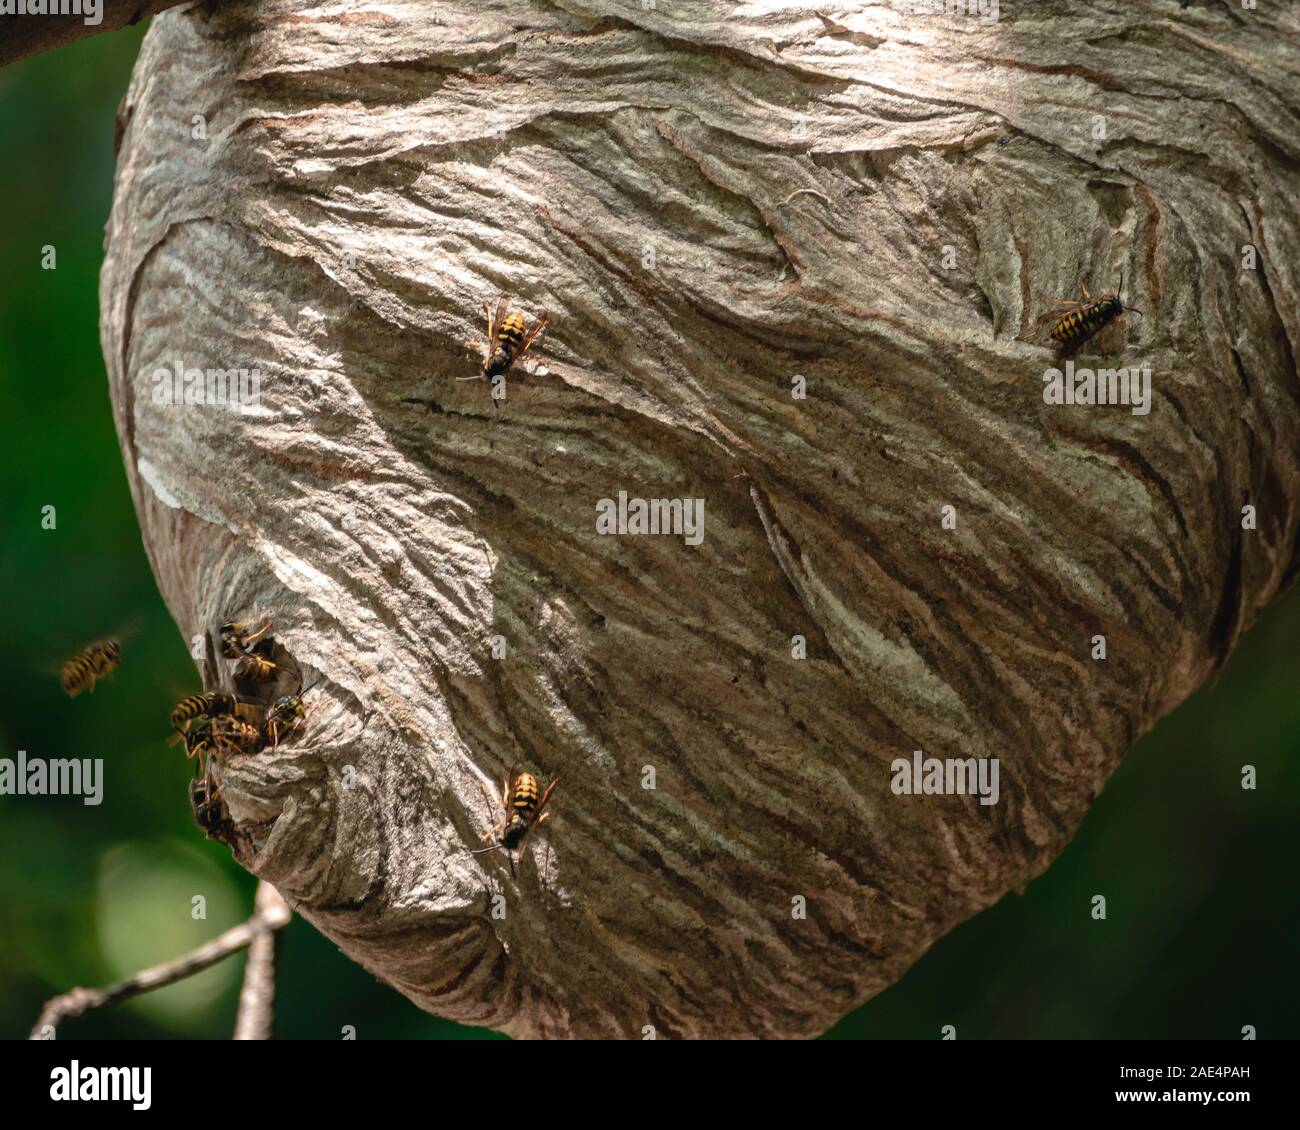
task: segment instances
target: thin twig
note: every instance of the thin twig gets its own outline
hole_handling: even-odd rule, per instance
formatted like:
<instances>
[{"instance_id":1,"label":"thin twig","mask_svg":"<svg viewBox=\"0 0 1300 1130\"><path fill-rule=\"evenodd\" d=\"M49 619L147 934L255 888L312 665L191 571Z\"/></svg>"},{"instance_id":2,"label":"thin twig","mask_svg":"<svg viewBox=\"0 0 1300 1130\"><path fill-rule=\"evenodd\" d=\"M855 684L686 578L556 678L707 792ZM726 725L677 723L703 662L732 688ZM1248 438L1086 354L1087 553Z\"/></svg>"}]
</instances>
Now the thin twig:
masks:
<instances>
[{"instance_id":1,"label":"thin twig","mask_svg":"<svg viewBox=\"0 0 1300 1130\"><path fill-rule=\"evenodd\" d=\"M255 917L265 925L250 942L233 1038L237 1040L267 1040L271 1038L273 1024L277 949L279 940L279 928L274 924L281 915L286 923L290 913L287 904L271 884L264 881L259 883L255 897Z\"/></svg>"},{"instance_id":2,"label":"thin twig","mask_svg":"<svg viewBox=\"0 0 1300 1130\"><path fill-rule=\"evenodd\" d=\"M93 1009L121 1002L190 977L249 946L254 939L277 931L288 923L292 913L277 893L278 906L256 907L253 915L245 922L228 930L183 957L152 967L103 989L78 987L51 999L45 1005L28 1039L53 1039L59 1024L65 1019L79 1016Z\"/></svg>"}]
</instances>

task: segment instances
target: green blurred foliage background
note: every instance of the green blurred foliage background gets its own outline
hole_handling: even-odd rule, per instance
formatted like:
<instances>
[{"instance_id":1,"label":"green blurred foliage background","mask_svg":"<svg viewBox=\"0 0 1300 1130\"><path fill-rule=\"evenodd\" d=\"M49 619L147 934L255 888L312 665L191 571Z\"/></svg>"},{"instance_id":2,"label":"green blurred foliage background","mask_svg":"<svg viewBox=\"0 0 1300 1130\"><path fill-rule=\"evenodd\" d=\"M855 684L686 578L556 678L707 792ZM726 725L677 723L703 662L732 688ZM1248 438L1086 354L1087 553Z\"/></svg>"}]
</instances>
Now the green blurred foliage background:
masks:
<instances>
[{"instance_id":1,"label":"green blurred foliage background","mask_svg":"<svg viewBox=\"0 0 1300 1130\"><path fill-rule=\"evenodd\" d=\"M183 642L159 597L140 540L113 425L98 338L98 278L114 168L113 119L143 33L139 28L98 37L0 70L0 181L5 207L0 254L0 390L9 427L1 451L6 646L0 652L0 757L103 757L106 801L96 808L73 798L0 797L0 1038L25 1035L47 997L78 984L100 985L190 949L247 916L254 884L219 844L207 842L192 824L186 792L190 767L167 741L170 704L200 687ZM1300 818L1300 697L1296 688L1300 598L1292 592L1250 633L1217 686L1204 689L1138 745L1092 809L1075 841L1046 875L944 938L895 986L836 1025L829 1038L937 1038L942 1025L955 1024L959 1038L1237 1038L1248 1023L1264 1038L1300 1037L1296 971L1300 917L1293 837ZM294 919L282 945L277 1032L284 1037L338 1039L347 1024L362 1038L481 1038L493 1035L426 1016L351 962L302 920ZM67 1024L60 1038L229 1037L242 967L239 956L186 983ZM68 701L52 672L85 642L134 625L120 672L93 694ZM1092 921L1089 900L1099 892L1109 899L1108 920ZM1258 768L1257 792L1239 787L1244 762ZM40 528L45 505L57 507L57 529ZM57 269L40 269L44 246L56 248ZM206 898L207 919L191 917L194 895Z\"/></svg>"}]
</instances>

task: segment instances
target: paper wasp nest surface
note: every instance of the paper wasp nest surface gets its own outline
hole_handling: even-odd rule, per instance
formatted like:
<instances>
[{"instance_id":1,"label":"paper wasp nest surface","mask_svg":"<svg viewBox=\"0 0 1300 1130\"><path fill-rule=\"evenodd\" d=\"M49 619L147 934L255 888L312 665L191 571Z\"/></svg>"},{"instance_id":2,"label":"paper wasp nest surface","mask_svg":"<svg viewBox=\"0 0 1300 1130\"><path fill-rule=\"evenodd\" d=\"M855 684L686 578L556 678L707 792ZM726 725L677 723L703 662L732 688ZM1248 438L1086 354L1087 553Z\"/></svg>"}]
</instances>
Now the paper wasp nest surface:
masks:
<instances>
[{"instance_id":1,"label":"paper wasp nest surface","mask_svg":"<svg viewBox=\"0 0 1300 1130\"><path fill-rule=\"evenodd\" d=\"M120 114L120 154L102 285L103 343L126 464L158 581L184 635L204 637L206 686L229 689L211 642L223 619L264 613L302 672L308 725L297 741L220 765L236 856L354 958L426 1010L522 1036L787 1036L815 1034L900 975L937 937L1049 867L1132 742L1213 673L1297 567L1299 461L1296 13L1138 3L1093 10L1047 1L988 19L906 3L816 11L804 4L262 3L178 9L154 21ZM1072 365L1149 369L1149 410L1045 399L1044 373L1062 362L1039 323L1055 299L1114 290L1122 273L1127 316L1108 350L1086 345ZM496 402L466 339L484 337L483 301L506 295L509 310L551 322ZM521 770L558 786L513 869L502 849L471 855L500 816L501 776ZM997 793L908 795L913 754L997 769ZM650 500L677 500L653 513L669 532L638 532Z\"/></svg>"}]
</instances>

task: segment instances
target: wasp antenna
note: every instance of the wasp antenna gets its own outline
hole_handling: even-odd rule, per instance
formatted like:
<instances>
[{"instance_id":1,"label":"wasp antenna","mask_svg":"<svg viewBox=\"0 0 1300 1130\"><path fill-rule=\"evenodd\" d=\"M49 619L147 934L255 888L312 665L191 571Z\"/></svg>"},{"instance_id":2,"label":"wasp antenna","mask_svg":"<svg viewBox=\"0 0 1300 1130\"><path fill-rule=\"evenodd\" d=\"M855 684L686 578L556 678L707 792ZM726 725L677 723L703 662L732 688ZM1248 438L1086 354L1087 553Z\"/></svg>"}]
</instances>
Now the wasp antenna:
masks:
<instances>
[{"instance_id":1,"label":"wasp antenna","mask_svg":"<svg viewBox=\"0 0 1300 1130\"><path fill-rule=\"evenodd\" d=\"M1126 313L1136 313L1144 316L1144 312L1136 308L1127 305L1124 309Z\"/></svg>"},{"instance_id":2,"label":"wasp antenna","mask_svg":"<svg viewBox=\"0 0 1300 1130\"><path fill-rule=\"evenodd\" d=\"M471 849L470 854L479 854L494 850L499 846L494 844L482 849Z\"/></svg>"}]
</instances>

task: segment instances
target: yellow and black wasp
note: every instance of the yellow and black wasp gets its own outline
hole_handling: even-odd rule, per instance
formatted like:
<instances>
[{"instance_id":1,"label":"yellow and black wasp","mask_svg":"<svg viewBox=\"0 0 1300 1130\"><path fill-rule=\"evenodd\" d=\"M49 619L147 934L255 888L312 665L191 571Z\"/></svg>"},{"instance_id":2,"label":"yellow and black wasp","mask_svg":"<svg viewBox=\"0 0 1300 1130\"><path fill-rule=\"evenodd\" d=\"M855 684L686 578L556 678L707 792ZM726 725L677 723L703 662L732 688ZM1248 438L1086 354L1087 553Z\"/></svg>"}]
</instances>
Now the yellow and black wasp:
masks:
<instances>
[{"instance_id":1,"label":"yellow and black wasp","mask_svg":"<svg viewBox=\"0 0 1300 1130\"><path fill-rule=\"evenodd\" d=\"M200 718L211 719L224 716L235 715L246 721L260 721L260 710L255 704L244 702L233 695L222 692L207 692L203 694L189 696L178 703L171 713L171 723L178 736L185 735L191 723Z\"/></svg>"},{"instance_id":2,"label":"yellow and black wasp","mask_svg":"<svg viewBox=\"0 0 1300 1130\"><path fill-rule=\"evenodd\" d=\"M1121 274L1119 284L1115 290L1093 298L1083 287L1083 300L1057 300L1058 305L1072 305L1071 311L1061 316L1055 316L1049 335L1059 346L1063 355L1074 353L1086 342L1126 313L1143 314L1140 310L1124 304L1121 297L1123 278Z\"/></svg>"},{"instance_id":3,"label":"yellow and black wasp","mask_svg":"<svg viewBox=\"0 0 1300 1130\"><path fill-rule=\"evenodd\" d=\"M498 846L507 851L513 874L515 853L530 830L545 821L551 813L542 811L560 778L554 778L542 792L536 777L529 772L519 772L512 781L503 777L503 791L500 804L504 817L483 836L485 841L500 833L499 843L472 852L476 854L492 850Z\"/></svg>"},{"instance_id":4,"label":"yellow and black wasp","mask_svg":"<svg viewBox=\"0 0 1300 1130\"><path fill-rule=\"evenodd\" d=\"M107 639L93 643L63 665L60 675L60 685L69 696L74 698L84 690L93 691L96 680L109 676L121 661L121 647L118 639Z\"/></svg>"},{"instance_id":5,"label":"yellow and black wasp","mask_svg":"<svg viewBox=\"0 0 1300 1130\"><path fill-rule=\"evenodd\" d=\"M222 624L219 630L222 656L237 660L234 670L235 678L268 681L274 677L277 666L269 657L273 649L273 641L265 637L273 624L268 617L255 629L252 620L228 621Z\"/></svg>"},{"instance_id":6,"label":"yellow and black wasp","mask_svg":"<svg viewBox=\"0 0 1300 1130\"><path fill-rule=\"evenodd\" d=\"M211 719L210 729L214 746L219 749L225 748L244 753L252 753L262 748L266 740L262 728L235 715L226 715Z\"/></svg>"},{"instance_id":7,"label":"yellow and black wasp","mask_svg":"<svg viewBox=\"0 0 1300 1130\"><path fill-rule=\"evenodd\" d=\"M300 697L295 695L286 695L278 699L267 711L263 729L263 736L274 748L278 748L280 740L293 734L305 724L306 711Z\"/></svg>"},{"instance_id":8,"label":"yellow and black wasp","mask_svg":"<svg viewBox=\"0 0 1300 1130\"><path fill-rule=\"evenodd\" d=\"M524 315L517 311L507 312L508 304L507 299L503 294L498 301L494 312L484 300L483 307L487 320L487 342L471 340L465 344L484 355L480 372L474 376L458 378L462 380L485 379L490 380L503 375L515 364L523 359L534 342L545 330L549 321L545 312L537 317L530 326L526 322Z\"/></svg>"},{"instance_id":9,"label":"yellow and black wasp","mask_svg":"<svg viewBox=\"0 0 1300 1130\"><path fill-rule=\"evenodd\" d=\"M220 627L219 632L222 648L222 655L227 658L236 658L254 649L270 629L273 623L268 616L255 630L251 619L240 621L226 621Z\"/></svg>"},{"instance_id":10,"label":"yellow and black wasp","mask_svg":"<svg viewBox=\"0 0 1300 1130\"><path fill-rule=\"evenodd\" d=\"M187 758L197 758L200 773L205 771L209 761L222 752L253 753L263 748L267 740L262 728L233 714L213 716L202 715L191 723L187 732L183 736Z\"/></svg>"},{"instance_id":11,"label":"yellow and black wasp","mask_svg":"<svg viewBox=\"0 0 1300 1130\"><path fill-rule=\"evenodd\" d=\"M258 682L268 682L274 678L277 667L275 663L261 655L250 653L239 657L233 669L233 678L241 680L250 680Z\"/></svg>"},{"instance_id":12,"label":"yellow and black wasp","mask_svg":"<svg viewBox=\"0 0 1300 1130\"><path fill-rule=\"evenodd\" d=\"M205 772L190 781L189 794L195 821L209 839L218 839L229 825L229 820L222 813L223 805L219 788L209 774Z\"/></svg>"},{"instance_id":13,"label":"yellow and black wasp","mask_svg":"<svg viewBox=\"0 0 1300 1130\"><path fill-rule=\"evenodd\" d=\"M212 718L205 716L198 716L189 726L185 733L180 735L183 740L187 758L196 759L200 774L205 771L208 759L217 750L217 741L212 728Z\"/></svg>"}]
</instances>

